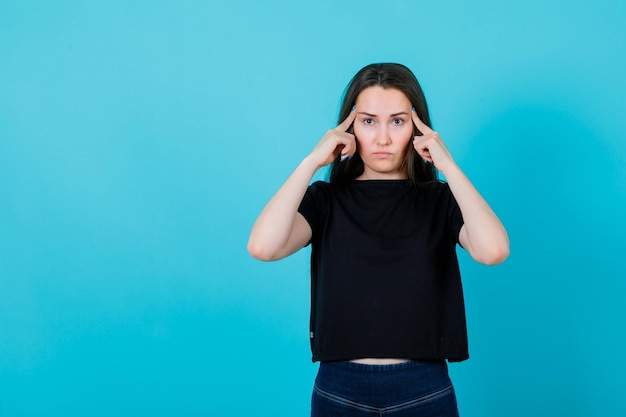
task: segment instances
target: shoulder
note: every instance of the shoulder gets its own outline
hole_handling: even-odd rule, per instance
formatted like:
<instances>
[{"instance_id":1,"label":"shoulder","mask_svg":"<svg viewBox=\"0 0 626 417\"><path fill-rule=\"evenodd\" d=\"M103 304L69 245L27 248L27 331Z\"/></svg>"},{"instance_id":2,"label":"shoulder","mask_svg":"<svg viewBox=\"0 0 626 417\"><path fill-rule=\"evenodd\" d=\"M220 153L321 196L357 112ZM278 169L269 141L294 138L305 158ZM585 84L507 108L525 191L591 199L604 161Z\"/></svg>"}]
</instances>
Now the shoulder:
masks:
<instances>
[{"instance_id":1,"label":"shoulder","mask_svg":"<svg viewBox=\"0 0 626 417\"><path fill-rule=\"evenodd\" d=\"M426 196L440 196L451 195L451 191L449 186L446 182L439 180L433 182L419 186L418 188L418 192Z\"/></svg>"},{"instance_id":2,"label":"shoulder","mask_svg":"<svg viewBox=\"0 0 626 417\"><path fill-rule=\"evenodd\" d=\"M325 181L319 180L318 180L309 185L309 190L322 190L327 189L330 185L330 183Z\"/></svg>"},{"instance_id":3,"label":"shoulder","mask_svg":"<svg viewBox=\"0 0 626 417\"><path fill-rule=\"evenodd\" d=\"M454 196L447 182L437 181L419 188L418 194L421 195L420 201L425 202L426 204L441 208L448 207L455 207L458 205Z\"/></svg>"},{"instance_id":4,"label":"shoulder","mask_svg":"<svg viewBox=\"0 0 626 417\"><path fill-rule=\"evenodd\" d=\"M330 191L330 183L319 180L321 181L316 181L309 185L307 190L307 194L315 198L315 197L327 195Z\"/></svg>"},{"instance_id":5,"label":"shoulder","mask_svg":"<svg viewBox=\"0 0 626 417\"><path fill-rule=\"evenodd\" d=\"M326 205L331 197L332 193L332 187L330 183L323 181L316 181L309 185L305 194L301 205L305 206L310 205L320 207Z\"/></svg>"},{"instance_id":6,"label":"shoulder","mask_svg":"<svg viewBox=\"0 0 626 417\"><path fill-rule=\"evenodd\" d=\"M346 188L346 184L341 183L337 182L329 182L320 180L316 181L309 185L307 192L314 195L325 195L327 196L343 192Z\"/></svg>"}]
</instances>

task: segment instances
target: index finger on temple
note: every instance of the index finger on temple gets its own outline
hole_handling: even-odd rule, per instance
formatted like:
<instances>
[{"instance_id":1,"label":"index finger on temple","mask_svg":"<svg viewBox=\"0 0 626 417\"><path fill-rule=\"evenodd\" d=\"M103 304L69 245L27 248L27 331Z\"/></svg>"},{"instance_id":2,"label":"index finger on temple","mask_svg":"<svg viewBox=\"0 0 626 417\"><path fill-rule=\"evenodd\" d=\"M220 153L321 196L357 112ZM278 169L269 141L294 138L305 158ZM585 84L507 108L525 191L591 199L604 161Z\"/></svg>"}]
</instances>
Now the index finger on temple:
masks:
<instances>
[{"instance_id":1,"label":"index finger on temple","mask_svg":"<svg viewBox=\"0 0 626 417\"><path fill-rule=\"evenodd\" d=\"M351 111L345 120L338 125L336 129L340 130L345 132L350 126L354 121L356 116L356 106L353 106L352 110Z\"/></svg>"},{"instance_id":2,"label":"index finger on temple","mask_svg":"<svg viewBox=\"0 0 626 417\"><path fill-rule=\"evenodd\" d=\"M413 109L412 114L412 119L415 125L423 135L429 132L432 132L432 129L428 126L419 118L415 109Z\"/></svg>"}]
</instances>

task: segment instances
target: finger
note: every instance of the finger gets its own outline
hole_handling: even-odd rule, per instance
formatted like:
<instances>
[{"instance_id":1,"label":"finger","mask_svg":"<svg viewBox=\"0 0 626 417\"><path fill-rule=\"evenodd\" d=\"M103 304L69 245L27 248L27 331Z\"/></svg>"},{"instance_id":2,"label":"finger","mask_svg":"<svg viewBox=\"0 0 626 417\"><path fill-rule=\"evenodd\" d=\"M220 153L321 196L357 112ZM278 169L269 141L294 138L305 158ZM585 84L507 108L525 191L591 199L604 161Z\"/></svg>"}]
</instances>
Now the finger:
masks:
<instances>
[{"instance_id":1,"label":"finger","mask_svg":"<svg viewBox=\"0 0 626 417\"><path fill-rule=\"evenodd\" d=\"M414 107L412 113L412 118L413 122L420 132L424 135L433 131L433 130L429 127L423 122L421 120L418 116Z\"/></svg>"},{"instance_id":2,"label":"finger","mask_svg":"<svg viewBox=\"0 0 626 417\"><path fill-rule=\"evenodd\" d=\"M350 139L343 143L343 146L340 153L340 158L341 162L352 159L356 151L356 144L354 139L350 137Z\"/></svg>"},{"instance_id":3,"label":"finger","mask_svg":"<svg viewBox=\"0 0 626 417\"><path fill-rule=\"evenodd\" d=\"M339 124L336 128L336 130L339 130L343 132L347 131L354 121L356 117L356 105L355 105L345 120Z\"/></svg>"},{"instance_id":4,"label":"finger","mask_svg":"<svg viewBox=\"0 0 626 417\"><path fill-rule=\"evenodd\" d=\"M416 136L413 143L414 147L416 151L425 162L432 162L432 157L429 149L427 145L426 141L423 136Z\"/></svg>"}]
</instances>

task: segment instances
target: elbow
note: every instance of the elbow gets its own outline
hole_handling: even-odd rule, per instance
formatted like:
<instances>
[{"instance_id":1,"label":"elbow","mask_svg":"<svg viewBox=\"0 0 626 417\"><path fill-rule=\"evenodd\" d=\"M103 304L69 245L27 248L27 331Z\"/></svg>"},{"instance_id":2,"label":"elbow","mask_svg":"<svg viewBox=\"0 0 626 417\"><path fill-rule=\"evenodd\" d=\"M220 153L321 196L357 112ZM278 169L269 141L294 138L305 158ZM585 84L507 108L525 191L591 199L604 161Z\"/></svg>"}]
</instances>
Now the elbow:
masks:
<instances>
[{"instance_id":1,"label":"elbow","mask_svg":"<svg viewBox=\"0 0 626 417\"><path fill-rule=\"evenodd\" d=\"M488 251L479 255L475 256L474 259L478 262L485 265L492 266L500 264L504 262L508 257L510 253L509 243L501 245L495 246Z\"/></svg>"},{"instance_id":2,"label":"elbow","mask_svg":"<svg viewBox=\"0 0 626 417\"><path fill-rule=\"evenodd\" d=\"M509 252L508 247L506 250L494 251L494 253L487 257L485 259L482 263L486 265L493 266L503 263L508 257L509 256Z\"/></svg>"},{"instance_id":3,"label":"elbow","mask_svg":"<svg viewBox=\"0 0 626 417\"><path fill-rule=\"evenodd\" d=\"M252 238L248 242L247 249L248 253L255 259L262 261L272 261L277 259L276 255L270 251L267 250L267 246L254 241Z\"/></svg>"}]
</instances>

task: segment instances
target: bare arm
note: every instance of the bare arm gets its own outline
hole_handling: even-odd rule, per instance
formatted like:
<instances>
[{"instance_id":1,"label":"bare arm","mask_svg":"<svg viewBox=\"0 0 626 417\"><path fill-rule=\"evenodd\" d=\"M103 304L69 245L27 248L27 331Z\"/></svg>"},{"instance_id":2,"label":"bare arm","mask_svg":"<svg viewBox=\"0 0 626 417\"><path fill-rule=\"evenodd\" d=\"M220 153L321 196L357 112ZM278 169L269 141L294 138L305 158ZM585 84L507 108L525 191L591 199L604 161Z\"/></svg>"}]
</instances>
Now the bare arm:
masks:
<instances>
[{"instance_id":1,"label":"bare arm","mask_svg":"<svg viewBox=\"0 0 626 417\"><path fill-rule=\"evenodd\" d=\"M356 112L354 108L347 119L334 129L328 131L316 147L298 166L291 175L262 210L253 227L248 242L248 251L255 258L260 260L269 261L281 259L295 252L307 244L311 237L312 232L308 223L298 211L299 206L313 176L318 169L331 163L337 156L340 151L342 159L346 159L356 152L356 144L354 136L346 131L354 120Z\"/></svg>"},{"instance_id":2,"label":"bare arm","mask_svg":"<svg viewBox=\"0 0 626 417\"><path fill-rule=\"evenodd\" d=\"M482 264L493 265L501 263L509 256L509 240L508 235L503 225L491 208L456 163L445 146L440 136L421 121L413 110L413 122L424 136L416 136L414 140L414 147L424 160L435 164L436 168L444 174L463 215L464 223L459 234L459 240L461 244L469 253L473 259Z\"/></svg>"},{"instance_id":3,"label":"bare arm","mask_svg":"<svg viewBox=\"0 0 626 417\"><path fill-rule=\"evenodd\" d=\"M509 238L504 226L488 204L457 165L455 164L444 172L450 188L458 203L464 218L464 224L459 233L459 240L461 244L470 254L474 260L483 264L492 265L501 263L509 256Z\"/></svg>"},{"instance_id":4,"label":"bare arm","mask_svg":"<svg viewBox=\"0 0 626 417\"><path fill-rule=\"evenodd\" d=\"M253 227L248 242L248 251L256 259L268 261L281 259L295 252L304 246L310 240L312 231L305 219L297 210L311 179L317 168L310 159L305 159L296 169L262 210Z\"/></svg>"}]
</instances>

